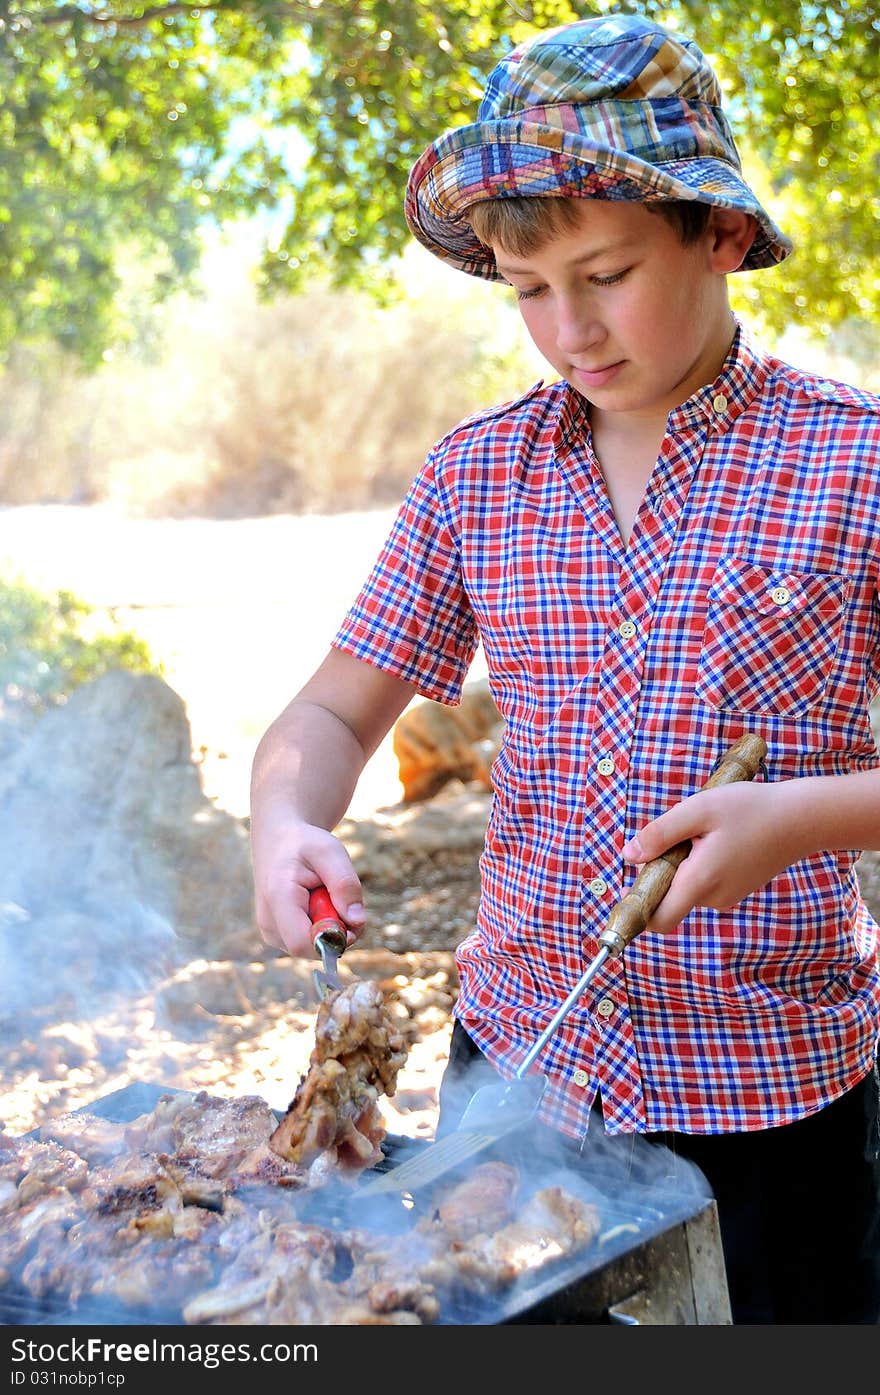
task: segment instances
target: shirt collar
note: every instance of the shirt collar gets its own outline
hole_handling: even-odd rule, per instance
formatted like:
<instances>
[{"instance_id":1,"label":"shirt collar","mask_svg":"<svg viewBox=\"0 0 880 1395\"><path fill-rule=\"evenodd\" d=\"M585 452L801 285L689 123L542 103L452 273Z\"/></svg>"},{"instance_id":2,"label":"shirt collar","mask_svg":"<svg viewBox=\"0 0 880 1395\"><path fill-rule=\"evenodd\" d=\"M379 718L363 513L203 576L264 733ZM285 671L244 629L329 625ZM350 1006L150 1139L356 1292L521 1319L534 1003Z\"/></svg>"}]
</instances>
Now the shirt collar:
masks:
<instances>
[{"instance_id":1,"label":"shirt collar","mask_svg":"<svg viewBox=\"0 0 880 1395\"><path fill-rule=\"evenodd\" d=\"M750 404L762 389L770 370L770 359L757 346L746 328L737 320L734 338L720 373L713 382L702 387L689 398L670 412L667 419L667 434L678 433L700 426L714 432L724 432ZM589 412L587 400L564 380L558 384L561 392L553 439L554 446L558 449L589 437Z\"/></svg>"},{"instance_id":2,"label":"shirt collar","mask_svg":"<svg viewBox=\"0 0 880 1395\"><path fill-rule=\"evenodd\" d=\"M701 425L713 432L724 432L751 403L763 387L769 372L769 358L757 346L743 325L737 320L735 335L720 373L713 382L702 387L683 403L670 412L667 419L667 435Z\"/></svg>"}]
</instances>

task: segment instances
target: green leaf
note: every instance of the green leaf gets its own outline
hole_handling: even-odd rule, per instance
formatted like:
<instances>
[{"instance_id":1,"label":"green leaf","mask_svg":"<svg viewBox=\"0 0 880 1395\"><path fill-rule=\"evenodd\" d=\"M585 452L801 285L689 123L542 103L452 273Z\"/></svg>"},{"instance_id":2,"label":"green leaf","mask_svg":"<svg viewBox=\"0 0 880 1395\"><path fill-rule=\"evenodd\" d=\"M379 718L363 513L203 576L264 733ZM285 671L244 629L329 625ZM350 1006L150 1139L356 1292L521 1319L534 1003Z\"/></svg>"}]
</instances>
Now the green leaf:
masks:
<instances>
[{"instance_id":1,"label":"green leaf","mask_svg":"<svg viewBox=\"0 0 880 1395\"><path fill-rule=\"evenodd\" d=\"M122 629L66 590L46 595L20 580L0 580L0 705L18 703L39 711L63 701L78 685L113 670L124 669L139 673L161 673L161 667L152 658L148 647L135 633Z\"/></svg>"},{"instance_id":2,"label":"green leaf","mask_svg":"<svg viewBox=\"0 0 880 1395\"><path fill-rule=\"evenodd\" d=\"M880 157L880 9L876 0L776 0L773 6L743 6L739 0L620 0L572 5L565 0L360 0L356 7L322 0L221 0L196 6L136 0L6 1L0 11L0 360L14 343L52 338L94 365L106 348L129 338L118 270L119 250L137 246L145 262L158 268L149 290L154 303L194 282L201 227L269 209L286 222L283 261L268 255L260 278L264 294L295 289L306 268L322 267L334 285L368 285L378 263L396 258L409 240L402 209L407 172L424 147L446 127L473 120L486 74L505 50L541 29L612 10L647 14L692 35L711 58L726 87L728 112L747 167L762 179L771 208L799 239L799 255L745 294L754 312L772 325L801 324L818 332L857 319L877 323L880 311L877 168Z\"/></svg>"}]
</instances>

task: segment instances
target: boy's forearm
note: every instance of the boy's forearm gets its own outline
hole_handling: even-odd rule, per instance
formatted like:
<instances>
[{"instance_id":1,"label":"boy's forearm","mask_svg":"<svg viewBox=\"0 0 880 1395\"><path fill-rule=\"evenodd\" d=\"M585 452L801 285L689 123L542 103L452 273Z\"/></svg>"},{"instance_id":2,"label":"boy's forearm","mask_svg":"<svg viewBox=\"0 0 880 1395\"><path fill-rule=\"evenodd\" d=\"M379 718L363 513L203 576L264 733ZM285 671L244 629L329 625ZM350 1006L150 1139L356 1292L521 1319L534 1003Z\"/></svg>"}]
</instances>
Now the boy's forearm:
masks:
<instances>
[{"instance_id":1,"label":"boy's forearm","mask_svg":"<svg viewBox=\"0 0 880 1395\"><path fill-rule=\"evenodd\" d=\"M359 740L342 719L323 706L305 699L296 699L273 723L260 741L253 763L251 783L251 817L276 809L288 818L328 829L334 828L348 808L367 758Z\"/></svg>"},{"instance_id":2,"label":"boy's forearm","mask_svg":"<svg viewBox=\"0 0 880 1395\"><path fill-rule=\"evenodd\" d=\"M841 849L880 849L880 769L847 775L808 777L779 782L775 789L779 800L780 838L791 845L795 861L819 852Z\"/></svg>"}]
</instances>

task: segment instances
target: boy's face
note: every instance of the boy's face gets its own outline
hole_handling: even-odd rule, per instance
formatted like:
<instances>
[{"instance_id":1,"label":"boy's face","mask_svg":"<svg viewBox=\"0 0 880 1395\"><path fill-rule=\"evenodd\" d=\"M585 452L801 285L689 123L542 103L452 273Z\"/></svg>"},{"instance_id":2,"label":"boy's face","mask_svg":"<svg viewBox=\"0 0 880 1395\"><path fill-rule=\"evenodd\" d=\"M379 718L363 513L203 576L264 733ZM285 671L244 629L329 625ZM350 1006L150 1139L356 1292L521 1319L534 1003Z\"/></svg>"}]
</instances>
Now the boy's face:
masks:
<instances>
[{"instance_id":1,"label":"boy's face","mask_svg":"<svg viewBox=\"0 0 880 1395\"><path fill-rule=\"evenodd\" d=\"M517 291L518 306L531 336L542 355L599 412L637 418L665 418L668 412L718 375L736 328L728 306L725 275L737 257L717 234L714 219L700 240L685 247L676 228L638 203L578 200L578 226L557 234L541 248L520 257L493 245L499 270Z\"/></svg>"}]
</instances>

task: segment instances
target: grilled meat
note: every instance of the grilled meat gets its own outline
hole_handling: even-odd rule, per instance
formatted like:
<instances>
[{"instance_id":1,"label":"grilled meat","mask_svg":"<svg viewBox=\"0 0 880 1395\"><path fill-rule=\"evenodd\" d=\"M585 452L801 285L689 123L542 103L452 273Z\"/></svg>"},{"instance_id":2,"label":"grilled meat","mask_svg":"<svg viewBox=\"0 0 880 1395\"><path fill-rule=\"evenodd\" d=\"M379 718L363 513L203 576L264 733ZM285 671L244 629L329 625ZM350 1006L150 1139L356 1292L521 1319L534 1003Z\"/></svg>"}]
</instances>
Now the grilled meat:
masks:
<instances>
[{"instance_id":1,"label":"grilled meat","mask_svg":"<svg viewBox=\"0 0 880 1395\"><path fill-rule=\"evenodd\" d=\"M218 1214L189 1207L179 1215L199 1217L196 1225L182 1224L179 1233L175 1223L160 1212L152 1217L162 1221L154 1227L137 1224L151 1214L142 1212L125 1223L119 1217L94 1213L82 1214L67 1231L62 1245L42 1243L35 1246L20 1276L24 1287L33 1294L64 1293L75 1307L84 1298L112 1298L116 1303L147 1313L173 1313L193 1288L211 1281L213 1273L211 1229L221 1224Z\"/></svg>"},{"instance_id":2,"label":"grilled meat","mask_svg":"<svg viewBox=\"0 0 880 1395\"><path fill-rule=\"evenodd\" d=\"M101 1164L126 1151L126 1126L83 1112L73 1112L59 1116L39 1130L39 1140L60 1144L90 1163Z\"/></svg>"},{"instance_id":3,"label":"grilled meat","mask_svg":"<svg viewBox=\"0 0 880 1395\"><path fill-rule=\"evenodd\" d=\"M450 1249L457 1271L462 1281L474 1281L476 1287L500 1288L512 1283L523 1273L540 1267L592 1242L598 1234L600 1223L599 1213L594 1206L578 1200L557 1186L538 1191L512 1221L493 1232L487 1230L471 1236L467 1242L454 1241Z\"/></svg>"},{"instance_id":4,"label":"grilled meat","mask_svg":"<svg viewBox=\"0 0 880 1395\"><path fill-rule=\"evenodd\" d=\"M420 1220L408 1235L397 1237L392 1248L380 1238L360 1231L353 1236L352 1252L355 1261L351 1284L375 1295L386 1289L392 1293L407 1293L415 1283L431 1294L453 1291L482 1293L503 1289L523 1274L592 1243L599 1231L598 1210L555 1185L538 1192L520 1208L512 1201L506 1212L506 1223L499 1223L500 1210L485 1212L479 1225L479 1195L501 1208L500 1192L505 1181L515 1194L520 1177L509 1165L490 1162L478 1166L470 1177L442 1193L430 1215Z\"/></svg>"},{"instance_id":5,"label":"grilled meat","mask_svg":"<svg viewBox=\"0 0 880 1395\"><path fill-rule=\"evenodd\" d=\"M289 1138L296 1124L305 1157L322 1136L302 1113L275 1128L275 1117L259 1099L229 1101L198 1094L163 1098L151 1113L117 1127L84 1115L63 1119L57 1133L68 1144L40 1139L12 1139L0 1133L0 1285L14 1281L36 1297L63 1295L74 1309L105 1299L128 1308L133 1319L211 1324L334 1325L406 1325L436 1322L454 1296L498 1292L523 1273L592 1242L599 1226L595 1211L556 1185L519 1204L519 1174L507 1164L486 1161L466 1179L437 1193L430 1213L393 1235L308 1223L305 1202L324 1202L315 1188L315 1167L281 1157L270 1145L287 1123ZM352 995L326 1001L318 1040L327 1057L314 1061L313 1082L328 1078L322 1067L339 1066L351 1083L347 1095L333 1087L334 1125L316 1162L343 1168L349 1127L368 1140L363 1111L374 1105L379 1088L392 1088L402 1051L383 1016L381 994ZM359 1142L354 1167L364 1166ZM346 1101L356 1112L345 1117Z\"/></svg>"},{"instance_id":6,"label":"grilled meat","mask_svg":"<svg viewBox=\"0 0 880 1395\"><path fill-rule=\"evenodd\" d=\"M499 1162L486 1162L478 1167L472 1175L446 1192L437 1205L436 1221L450 1240L462 1241L473 1235L493 1232L510 1220L514 1212L520 1181L518 1172L513 1166Z\"/></svg>"},{"instance_id":7,"label":"grilled meat","mask_svg":"<svg viewBox=\"0 0 880 1395\"><path fill-rule=\"evenodd\" d=\"M316 1323L320 1321L313 1311L323 1302L336 1307L337 1296L326 1292L335 1261L335 1246L332 1238L319 1228L295 1223L273 1224L262 1214L257 1228L241 1238L231 1262L220 1271L216 1286L190 1300L183 1309L185 1322L216 1322L246 1324L283 1321Z\"/></svg>"},{"instance_id":8,"label":"grilled meat","mask_svg":"<svg viewBox=\"0 0 880 1395\"><path fill-rule=\"evenodd\" d=\"M277 1125L277 1118L267 1102L258 1096L227 1099L214 1097L202 1091L192 1095L170 1095L161 1099L154 1110L129 1124L125 1129L127 1147L131 1150L173 1155L177 1163L182 1164L188 1159L197 1164L202 1175L220 1178L233 1176L253 1154L263 1151Z\"/></svg>"},{"instance_id":9,"label":"grilled meat","mask_svg":"<svg viewBox=\"0 0 880 1395\"><path fill-rule=\"evenodd\" d=\"M35 1250L41 1249L44 1254L57 1253L65 1248L67 1232L82 1214L78 1199L63 1187L49 1188L28 1204L5 1214L0 1232L0 1271L6 1274L7 1280L22 1270Z\"/></svg>"},{"instance_id":10,"label":"grilled meat","mask_svg":"<svg viewBox=\"0 0 880 1395\"><path fill-rule=\"evenodd\" d=\"M316 1040L308 1068L285 1115L270 1139L270 1148L285 1159L312 1168L311 1181L320 1182L331 1170L356 1174L382 1158L380 1145L386 1130L377 1102L380 1093L393 1096L398 1073L406 1058L406 1045L386 1008L382 991L374 982L359 981L326 997L319 1008L316 1025Z\"/></svg>"},{"instance_id":11,"label":"grilled meat","mask_svg":"<svg viewBox=\"0 0 880 1395\"><path fill-rule=\"evenodd\" d=\"M34 1199L43 1191L55 1187L63 1187L70 1191L76 1191L85 1185L88 1172L88 1163L74 1152L53 1143L45 1143L29 1139L14 1139L0 1132L0 1211L17 1209Z\"/></svg>"},{"instance_id":12,"label":"grilled meat","mask_svg":"<svg viewBox=\"0 0 880 1395\"><path fill-rule=\"evenodd\" d=\"M184 1320L190 1323L293 1325L337 1325L416 1324L437 1319L441 1307L433 1289L413 1276L395 1282L373 1282L350 1264L350 1246L357 1238L349 1232L330 1232L308 1224L271 1222L263 1212L261 1228L242 1238L234 1258L220 1273L214 1287L190 1300L184 1307ZM348 1277L339 1277L337 1269L350 1270Z\"/></svg>"}]
</instances>

